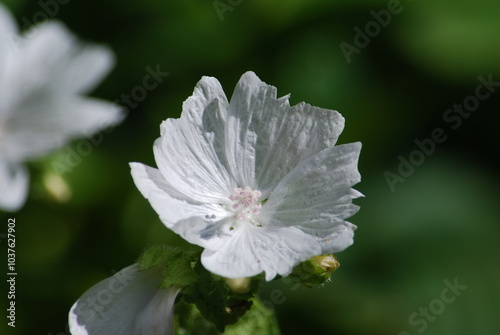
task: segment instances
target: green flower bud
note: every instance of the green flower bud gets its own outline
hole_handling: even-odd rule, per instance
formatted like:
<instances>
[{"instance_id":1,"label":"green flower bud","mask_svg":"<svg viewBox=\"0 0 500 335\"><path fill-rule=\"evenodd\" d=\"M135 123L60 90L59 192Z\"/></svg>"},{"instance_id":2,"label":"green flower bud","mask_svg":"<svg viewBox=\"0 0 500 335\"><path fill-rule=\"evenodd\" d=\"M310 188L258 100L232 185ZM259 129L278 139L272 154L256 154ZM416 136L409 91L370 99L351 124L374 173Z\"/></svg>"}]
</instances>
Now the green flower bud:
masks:
<instances>
[{"instance_id":1,"label":"green flower bud","mask_svg":"<svg viewBox=\"0 0 500 335\"><path fill-rule=\"evenodd\" d=\"M330 276L333 271L334 271L340 267L340 263L335 257L333 254L326 254L328 255L323 255L312 257L311 260L313 261L325 271L329 273Z\"/></svg>"},{"instance_id":2,"label":"green flower bud","mask_svg":"<svg viewBox=\"0 0 500 335\"><path fill-rule=\"evenodd\" d=\"M329 280L332 273L334 271L340 266L340 264L333 254L327 254L313 257L297 265L289 276L292 282L297 282L309 287L322 284Z\"/></svg>"}]
</instances>

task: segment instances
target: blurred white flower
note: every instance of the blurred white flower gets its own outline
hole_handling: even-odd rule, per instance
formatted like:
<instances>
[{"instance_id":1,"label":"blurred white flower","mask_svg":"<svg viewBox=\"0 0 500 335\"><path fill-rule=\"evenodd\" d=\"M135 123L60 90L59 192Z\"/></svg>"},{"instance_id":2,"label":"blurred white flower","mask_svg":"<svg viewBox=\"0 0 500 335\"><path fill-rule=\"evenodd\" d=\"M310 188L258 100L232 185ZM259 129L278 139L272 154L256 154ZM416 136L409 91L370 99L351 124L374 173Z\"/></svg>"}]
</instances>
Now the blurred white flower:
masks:
<instances>
[{"instance_id":1,"label":"blurred white flower","mask_svg":"<svg viewBox=\"0 0 500 335\"><path fill-rule=\"evenodd\" d=\"M29 182L28 172L23 166L23 162L39 157L66 144L70 139L86 136L119 122L123 117L122 112L112 103L83 96L94 88L110 70L114 62L112 53L106 47L80 44L62 24L55 22L41 24L22 36L18 34L17 27L11 15L6 8L0 5L0 178L0 209L17 210L24 204Z\"/></svg>"},{"instance_id":2,"label":"blurred white flower","mask_svg":"<svg viewBox=\"0 0 500 335\"><path fill-rule=\"evenodd\" d=\"M69 314L69 324L71 335L108 335L112 334L127 335L168 335L173 334L173 307L180 288L158 289L162 276L162 268L154 268L138 271L137 263L122 270L111 277L100 282L83 294L72 307Z\"/></svg>"},{"instance_id":3,"label":"blurred white flower","mask_svg":"<svg viewBox=\"0 0 500 335\"><path fill-rule=\"evenodd\" d=\"M313 256L340 251L352 245L355 226L344 220L357 212L358 208L351 200L362 195L351 186L361 181L357 166L361 143L356 143L334 146L343 128L345 119L336 111L318 108L305 103L289 106L288 96L276 99L276 88L265 84L252 72L246 72L240 80L229 103L219 83L215 78L203 77L196 87L192 96L185 101L180 119L168 119L161 124L161 136L154 144L154 154L159 170L139 163L131 163L132 176L138 189L147 198L166 226L192 243L203 247L202 263L209 271L228 278L251 277L264 271L268 281L279 275L288 275L295 265Z\"/></svg>"}]
</instances>

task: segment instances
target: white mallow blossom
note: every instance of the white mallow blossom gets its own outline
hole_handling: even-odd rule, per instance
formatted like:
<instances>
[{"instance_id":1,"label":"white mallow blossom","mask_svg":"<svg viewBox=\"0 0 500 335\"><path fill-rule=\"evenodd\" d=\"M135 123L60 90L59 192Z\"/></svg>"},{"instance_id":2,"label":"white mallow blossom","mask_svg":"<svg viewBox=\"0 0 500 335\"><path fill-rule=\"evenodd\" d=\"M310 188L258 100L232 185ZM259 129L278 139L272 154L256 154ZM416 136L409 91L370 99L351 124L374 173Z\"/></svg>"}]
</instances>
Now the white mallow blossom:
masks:
<instances>
[{"instance_id":1,"label":"white mallow blossom","mask_svg":"<svg viewBox=\"0 0 500 335\"><path fill-rule=\"evenodd\" d=\"M159 215L164 224L190 242L204 248L201 258L202 263L209 271L228 278L249 277L265 272L266 281L272 280L277 274L285 276L300 262L316 255L342 251L353 243L353 233L356 226L344 220L357 212L358 207L351 202L362 195L351 186L361 181L357 166L361 143L353 143L334 146L343 128L345 119L336 111L319 108L303 103L293 106L289 105L288 96L276 99L276 88L265 84L251 71L241 77L229 103L217 79L204 76L196 86L192 96L184 102L181 119L167 119L161 125L161 136L154 144L154 154L158 169L131 162L131 172L137 187Z\"/></svg>"},{"instance_id":2,"label":"white mallow blossom","mask_svg":"<svg viewBox=\"0 0 500 335\"><path fill-rule=\"evenodd\" d=\"M83 96L95 87L111 69L114 61L113 55L106 47L80 44L62 24L55 22L45 23L20 36L16 24L7 9L0 4L0 193L0 209L9 210L17 210L23 205L26 197L29 181L28 173L22 162L34 159L51 151L62 147L71 139L90 135L121 120L123 116L119 109L112 103Z\"/></svg>"},{"instance_id":3,"label":"white mallow blossom","mask_svg":"<svg viewBox=\"0 0 500 335\"><path fill-rule=\"evenodd\" d=\"M175 300L180 288L175 287L164 289L158 288L162 278L163 268L155 268L139 271L136 263L95 285L82 295L72 307L69 314L69 325L71 334L76 335L168 335L173 334L173 319L174 315L173 308Z\"/></svg>"}]
</instances>

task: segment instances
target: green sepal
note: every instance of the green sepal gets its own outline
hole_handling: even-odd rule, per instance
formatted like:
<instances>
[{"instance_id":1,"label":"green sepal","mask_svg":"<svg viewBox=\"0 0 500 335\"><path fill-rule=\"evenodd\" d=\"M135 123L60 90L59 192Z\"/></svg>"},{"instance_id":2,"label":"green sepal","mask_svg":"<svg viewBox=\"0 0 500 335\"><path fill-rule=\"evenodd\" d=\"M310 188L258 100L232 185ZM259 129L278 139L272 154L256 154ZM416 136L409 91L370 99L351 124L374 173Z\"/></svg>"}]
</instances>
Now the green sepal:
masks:
<instances>
[{"instance_id":1,"label":"green sepal","mask_svg":"<svg viewBox=\"0 0 500 335\"><path fill-rule=\"evenodd\" d=\"M277 320L273 310L265 306L258 298L254 298L251 309L234 324L229 325L225 328L224 335L279 335L280 333ZM181 300L176 307L175 327L174 334L177 335L218 335L222 334L217 329L213 323L207 321L201 314L197 307L193 304L187 303Z\"/></svg>"},{"instance_id":2,"label":"green sepal","mask_svg":"<svg viewBox=\"0 0 500 335\"><path fill-rule=\"evenodd\" d=\"M324 284L326 282L330 279L332 272L336 270L340 265L340 264L333 254L327 254L313 257L303 262L296 266L288 277L292 281L290 282L300 283L308 287L312 287Z\"/></svg>"},{"instance_id":3,"label":"green sepal","mask_svg":"<svg viewBox=\"0 0 500 335\"><path fill-rule=\"evenodd\" d=\"M224 332L226 325L236 323L252 306L252 299L258 287L261 277L252 278L251 283L250 290L244 294L232 292L226 283L224 278L214 275L208 271L198 262L194 268L199 277L198 280L181 291L182 299L189 303L194 303L201 314L204 318L214 323L219 332Z\"/></svg>"},{"instance_id":4,"label":"green sepal","mask_svg":"<svg viewBox=\"0 0 500 335\"><path fill-rule=\"evenodd\" d=\"M163 267L163 278L158 288L169 288L174 286L183 288L195 282L198 278L198 274L193 270L200 257L200 253L196 251L189 251L161 244L153 246L144 251L142 255L138 258L139 269L144 270L153 267Z\"/></svg>"}]
</instances>

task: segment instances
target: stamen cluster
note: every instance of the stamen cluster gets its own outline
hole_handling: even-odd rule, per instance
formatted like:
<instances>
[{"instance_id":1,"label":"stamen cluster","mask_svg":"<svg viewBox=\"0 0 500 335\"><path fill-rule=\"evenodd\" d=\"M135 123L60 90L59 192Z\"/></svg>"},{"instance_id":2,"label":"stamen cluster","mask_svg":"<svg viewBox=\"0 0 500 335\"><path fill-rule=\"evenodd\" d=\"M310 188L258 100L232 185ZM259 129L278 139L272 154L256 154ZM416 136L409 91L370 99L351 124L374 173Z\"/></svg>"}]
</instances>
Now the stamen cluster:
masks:
<instances>
[{"instance_id":1,"label":"stamen cluster","mask_svg":"<svg viewBox=\"0 0 500 335\"><path fill-rule=\"evenodd\" d=\"M235 212L235 216L238 221L245 220L253 221L254 216L259 214L262 204L257 202L261 195L261 192L257 190L252 190L248 185L245 189L237 188L234 189L234 192L229 198L233 203L232 207Z\"/></svg>"}]
</instances>

